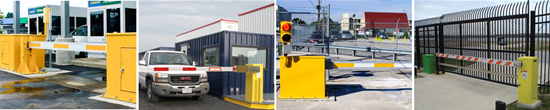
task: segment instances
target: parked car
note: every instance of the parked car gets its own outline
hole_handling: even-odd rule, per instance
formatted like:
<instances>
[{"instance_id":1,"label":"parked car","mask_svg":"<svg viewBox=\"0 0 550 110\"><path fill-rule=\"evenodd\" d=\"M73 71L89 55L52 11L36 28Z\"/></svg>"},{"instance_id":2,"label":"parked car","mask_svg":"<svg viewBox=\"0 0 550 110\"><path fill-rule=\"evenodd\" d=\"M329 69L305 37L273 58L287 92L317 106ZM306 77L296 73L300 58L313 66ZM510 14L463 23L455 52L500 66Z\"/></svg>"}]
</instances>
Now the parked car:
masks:
<instances>
[{"instance_id":1,"label":"parked car","mask_svg":"<svg viewBox=\"0 0 550 110\"><path fill-rule=\"evenodd\" d=\"M342 31L341 35L342 39L352 39L352 35L349 30L344 30L346 31Z\"/></svg>"},{"instance_id":2,"label":"parked car","mask_svg":"<svg viewBox=\"0 0 550 110\"><path fill-rule=\"evenodd\" d=\"M315 31L312 33L310 38L309 39L309 43L323 43L324 39L325 40L323 36L323 32L322 30L319 30Z\"/></svg>"},{"instance_id":3,"label":"parked car","mask_svg":"<svg viewBox=\"0 0 550 110\"><path fill-rule=\"evenodd\" d=\"M376 36L381 37L383 39L388 39L388 35L384 32L378 32Z\"/></svg>"},{"instance_id":4,"label":"parked car","mask_svg":"<svg viewBox=\"0 0 550 110\"><path fill-rule=\"evenodd\" d=\"M338 40L342 39L342 37L338 30L331 30L330 32L330 36L331 40Z\"/></svg>"},{"instance_id":5,"label":"parked car","mask_svg":"<svg viewBox=\"0 0 550 110\"><path fill-rule=\"evenodd\" d=\"M158 102L159 98L164 97L192 97L194 100L201 101L204 97L209 91L209 84L207 74L205 71L175 71L157 72L139 71L139 88L146 88L147 100L153 103ZM171 51L156 50L152 51L147 51L144 56L139 62L139 68L146 67L194 67L195 63L190 61L188 57L185 53L177 51Z\"/></svg>"}]
</instances>

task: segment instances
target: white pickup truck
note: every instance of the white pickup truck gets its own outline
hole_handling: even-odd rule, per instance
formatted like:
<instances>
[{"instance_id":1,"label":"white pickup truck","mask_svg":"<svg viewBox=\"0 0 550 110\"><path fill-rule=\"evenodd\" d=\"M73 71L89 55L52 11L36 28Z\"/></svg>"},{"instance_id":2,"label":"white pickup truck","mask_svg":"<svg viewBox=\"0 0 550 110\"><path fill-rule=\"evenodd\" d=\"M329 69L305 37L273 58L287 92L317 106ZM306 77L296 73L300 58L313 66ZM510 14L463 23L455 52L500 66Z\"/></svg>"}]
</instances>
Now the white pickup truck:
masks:
<instances>
[{"instance_id":1,"label":"white pickup truck","mask_svg":"<svg viewBox=\"0 0 550 110\"><path fill-rule=\"evenodd\" d=\"M200 101L204 98L204 95L208 93L209 89L209 85L207 77L207 73L204 71L160 71L150 72L139 70L139 89L144 88L143 87L147 89L147 100L152 103L157 102L160 97L191 97L195 100ZM139 62L139 68L150 67L195 67L193 62L190 61L187 55L182 52L176 51L166 51L157 50L153 51L147 51L143 57Z\"/></svg>"}]
</instances>

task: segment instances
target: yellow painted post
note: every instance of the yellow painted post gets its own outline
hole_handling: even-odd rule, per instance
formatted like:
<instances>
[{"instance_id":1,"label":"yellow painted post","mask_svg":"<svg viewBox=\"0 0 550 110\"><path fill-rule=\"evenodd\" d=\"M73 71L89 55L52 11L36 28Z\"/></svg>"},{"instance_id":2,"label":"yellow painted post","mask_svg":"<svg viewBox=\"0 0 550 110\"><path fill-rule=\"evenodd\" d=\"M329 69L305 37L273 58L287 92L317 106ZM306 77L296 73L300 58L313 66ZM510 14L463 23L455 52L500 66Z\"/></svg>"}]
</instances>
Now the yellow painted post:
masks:
<instances>
[{"instance_id":1,"label":"yellow painted post","mask_svg":"<svg viewBox=\"0 0 550 110\"><path fill-rule=\"evenodd\" d=\"M260 72L246 72L246 81L245 100L246 100L250 102L254 102L261 103L263 102L263 64L248 64L245 66L259 66L260 68Z\"/></svg>"},{"instance_id":2,"label":"yellow painted post","mask_svg":"<svg viewBox=\"0 0 550 110\"><path fill-rule=\"evenodd\" d=\"M537 95L538 77L538 57L525 56L523 57L519 57L518 60L522 62L522 68L518 70L518 102L517 106L520 107L530 108L535 107L533 108L539 107L541 103L539 99L538 101Z\"/></svg>"},{"instance_id":3,"label":"yellow painted post","mask_svg":"<svg viewBox=\"0 0 550 110\"><path fill-rule=\"evenodd\" d=\"M392 42L395 42L395 37L392 37Z\"/></svg>"},{"instance_id":4,"label":"yellow painted post","mask_svg":"<svg viewBox=\"0 0 550 110\"><path fill-rule=\"evenodd\" d=\"M100 96L104 97L124 101L132 103L136 103L136 67L137 63L136 44L136 33L107 33L106 51L107 57L107 89L105 94Z\"/></svg>"},{"instance_id":5,"label":"yellow painted post","mask_svg":"<svg viewBox=\"0 0 550 110\"><path fill-rule=\"evenodd\" d=\"M404 37L404 41L405 43L407 38L405 37Z\"/></svg>"}]
</instances>

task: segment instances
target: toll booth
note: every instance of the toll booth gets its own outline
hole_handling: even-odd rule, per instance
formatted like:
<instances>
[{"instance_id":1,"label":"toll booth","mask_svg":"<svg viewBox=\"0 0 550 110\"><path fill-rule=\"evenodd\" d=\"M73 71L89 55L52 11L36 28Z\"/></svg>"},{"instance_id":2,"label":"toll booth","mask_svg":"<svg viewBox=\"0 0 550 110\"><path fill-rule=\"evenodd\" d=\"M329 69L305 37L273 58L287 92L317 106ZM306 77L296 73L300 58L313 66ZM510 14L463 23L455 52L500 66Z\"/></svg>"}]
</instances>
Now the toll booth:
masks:
<instances>
[{"instance_id":1,"label":"toll booth","mask_svg":"<svg viewBox=\"0 0 550 110\"><path fill-rule=\"evenodd\" d=\"M88 1L87 18L87 33L86 38L89 43L106 43L106 38L105 34L108 33L115 33L115 32L119 33L136 32L136 1L103 1L94 0ZM100 53L88 52L88 58L106 58L105 53Z\"/></svg>"},{"instance_id":2,"label":"toll booth","mask_svg":"<svg viewBox=\"0 0 550 110\"><path fill-rule=\"evenodd\" d=\"M44 29L43 16L44 16L43 9L45 7L50 7L51 9L50 19L50 23L48 23L48 27L51 27L51 34L50 32L52 38L46 38L47 41L52 41L54 40L61 35L61 7L58 5L44 5L42 6L32 7L28 9L28 22L29 26L27 27L28 33L29 34L35 34L44 33ZM70 11L69 13L70 25L70 31L72 31L77 27L81 25L85 25L86 23L86 11L87 11L85 7L69 7Z\"/></svg>"}]
</instances>

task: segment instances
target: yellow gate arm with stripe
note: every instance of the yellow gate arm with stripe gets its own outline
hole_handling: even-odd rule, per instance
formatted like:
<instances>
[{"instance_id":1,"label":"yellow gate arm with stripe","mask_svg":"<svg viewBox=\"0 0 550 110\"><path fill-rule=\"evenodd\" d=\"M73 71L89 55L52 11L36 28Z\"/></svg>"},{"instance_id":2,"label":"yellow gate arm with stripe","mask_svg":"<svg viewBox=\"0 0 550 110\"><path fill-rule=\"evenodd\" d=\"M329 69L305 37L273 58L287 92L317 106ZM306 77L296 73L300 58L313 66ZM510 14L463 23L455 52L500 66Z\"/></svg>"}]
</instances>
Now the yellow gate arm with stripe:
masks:
<instances>
[{"instance_id":1,"label":"yellow gate arm with stripe","mask_svg":"<svg viewBox=\"0 0 550 110\"><path fill-rule=\"evenodd\" d=\"M408 61L395 62L387 61L373 61L369 62L359 61L333 61L334 67L333 69L411 69L413 66L412 62Z\"/></svg>"},{"instance_id":2,"label":"yellow gate arm with stripe","mask_svg":"<svg viewBox=\"0 0 550 110\"><path fill-rule=\"evenodd\" d=\"M35 41L31 41L28 43L28 47L30 48L43 49L57 50L72 51L77 51L96 52L101 52L105 53L107 49L106 44L104 43L82 43L62 42L43 42Z\"/></svg>"}]
</instances>

